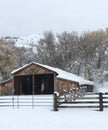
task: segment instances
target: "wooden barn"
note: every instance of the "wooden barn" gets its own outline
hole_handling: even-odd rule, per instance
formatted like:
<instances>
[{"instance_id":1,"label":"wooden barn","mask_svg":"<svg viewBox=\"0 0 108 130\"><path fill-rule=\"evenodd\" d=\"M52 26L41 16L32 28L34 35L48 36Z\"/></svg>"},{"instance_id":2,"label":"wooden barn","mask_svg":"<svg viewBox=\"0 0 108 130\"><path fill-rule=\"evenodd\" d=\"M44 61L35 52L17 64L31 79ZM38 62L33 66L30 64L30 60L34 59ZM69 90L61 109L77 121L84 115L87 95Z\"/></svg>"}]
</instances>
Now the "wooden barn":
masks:
<instances>
[{"instance_id":1,"label":"wooden barn","mask_svg":"<svg viewBox=\"0 0 108 130\"><path fill-rule=\"evenodd\" d=\"M53 94L55 90L56 91L60 93L62 93L65 89L67 92L71 89L75 88L79 88L80 82L82 79L85 85L85 82L89 84L92 84L92 82L85 80L82 78L71 73L69 73L60 69L52 67L45 65L40 64L38 63L32 62L28 64L27 64L22 67L15 70L11 73L12 77L9 81L1 83L0 86L0 88L11 88L11 93L13 93L15 95L24 95L47 94Z\"/></svg>"}]
</instances>

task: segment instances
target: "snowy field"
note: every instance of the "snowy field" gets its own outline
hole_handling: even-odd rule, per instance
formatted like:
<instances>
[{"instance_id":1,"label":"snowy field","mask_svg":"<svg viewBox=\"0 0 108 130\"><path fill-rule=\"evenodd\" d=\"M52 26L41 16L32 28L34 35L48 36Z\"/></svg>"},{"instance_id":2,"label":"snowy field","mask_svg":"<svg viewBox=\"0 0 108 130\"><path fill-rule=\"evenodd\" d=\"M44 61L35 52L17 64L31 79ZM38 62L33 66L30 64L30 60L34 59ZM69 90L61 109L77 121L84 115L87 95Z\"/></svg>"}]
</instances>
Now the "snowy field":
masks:
<instances>
[{"instance_id":1,"label":"snowy field","mask_svg":"<svg viewBox=\"0 0 108 130\"><path fill-rule=\"evenodd\" d=\"M108 130L108 109L104 109L103 113L94 108L84 109L86 108L66 108L60 109L58 110L60 111L54 112L51 106L48 107L37 107L33 108L31 107L27 107L13 108L15 109L6 107L4 108L0 108L0 130Z\"/></svg>"}]
</instances>

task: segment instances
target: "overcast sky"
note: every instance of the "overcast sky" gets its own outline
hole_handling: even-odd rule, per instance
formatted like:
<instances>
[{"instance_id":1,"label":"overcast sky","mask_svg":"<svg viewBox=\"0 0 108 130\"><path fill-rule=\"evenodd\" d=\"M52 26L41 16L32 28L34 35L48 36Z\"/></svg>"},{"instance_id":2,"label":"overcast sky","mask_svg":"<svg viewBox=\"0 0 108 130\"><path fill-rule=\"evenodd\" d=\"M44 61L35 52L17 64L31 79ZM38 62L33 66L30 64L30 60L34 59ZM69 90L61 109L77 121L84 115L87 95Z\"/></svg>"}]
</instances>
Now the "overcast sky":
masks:
<instances>
[{"instance_id":1,"label":"overcast sky","mask_svg":"<svg viewBox=\"0 0 108 130\"><path fill-rule=\"evenodd\" d=\"M108 25L108 0L0 0L0 36L7 36L5 35L14 36L26 36L32 34L42 33L45 31L51 30L55 33L59 33L65 31L72 32L73 30L78 32L81 33L81 32L91 30L89 31L100 29L105 29Z\"/></svg>"}]
</instances>

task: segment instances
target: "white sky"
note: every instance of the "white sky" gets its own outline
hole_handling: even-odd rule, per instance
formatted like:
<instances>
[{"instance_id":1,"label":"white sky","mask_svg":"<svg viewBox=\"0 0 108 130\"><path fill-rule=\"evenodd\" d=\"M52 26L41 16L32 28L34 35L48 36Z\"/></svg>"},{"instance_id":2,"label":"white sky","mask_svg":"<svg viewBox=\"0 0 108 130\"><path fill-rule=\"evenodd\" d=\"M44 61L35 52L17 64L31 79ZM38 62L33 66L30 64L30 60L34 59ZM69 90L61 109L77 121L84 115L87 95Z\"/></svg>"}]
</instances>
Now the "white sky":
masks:
<instances>
[{"instance_id":1,"label":"white sky","mask_svg":"<svg viewBox=\"0 0 108 130\"><path fill-rule=\"evenodd\" d=\"M70 32L74 30L75 31L81 32L91 30L89 31L100 29L105 29L108 25L108 0L0 0L0 36L7 36L5 35L14 36L23 36L32 34L43 33L44 31L51 30L55 33L66 31Z\"/></svg>"}]
</instances>

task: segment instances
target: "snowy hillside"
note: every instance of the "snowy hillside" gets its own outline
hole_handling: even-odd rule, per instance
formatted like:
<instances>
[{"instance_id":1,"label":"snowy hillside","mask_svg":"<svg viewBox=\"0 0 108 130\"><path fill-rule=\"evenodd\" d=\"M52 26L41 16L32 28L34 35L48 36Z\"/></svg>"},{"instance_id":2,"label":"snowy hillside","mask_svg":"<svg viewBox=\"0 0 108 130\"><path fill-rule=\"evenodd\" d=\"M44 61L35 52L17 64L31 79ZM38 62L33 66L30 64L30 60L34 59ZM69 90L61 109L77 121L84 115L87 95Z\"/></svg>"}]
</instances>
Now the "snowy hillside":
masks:
<instances>
[{"instance_id":1,"label":"snowy hillside","mask_svg":"<svg viewBox=\"0 0 108 130\"><path fill-rule=\"evenodd\" d=\"M31 34L30 36L26 36L16 37L9 37L11 36L1 37L4 39L9 41L13 41L14 42L16 46L21 47L30 47L31 44L37 43L40 39L41 38L44 36L40 34Z\"/></svg>"},{"instance_id":2,"label":"snowy hillside","mask_svg":"<svg viewBox=\"0 0 108 130\"><path fill-rule=\"evenodd\" d=\"M23 47L24 46L25 47L29 47L31 43L32 44L37 43L40 39L40 38L44 37L43 36L39 34L35 34L33 35L20 37L16 40L16 46Z\"/></svg>"}]
</instances>

